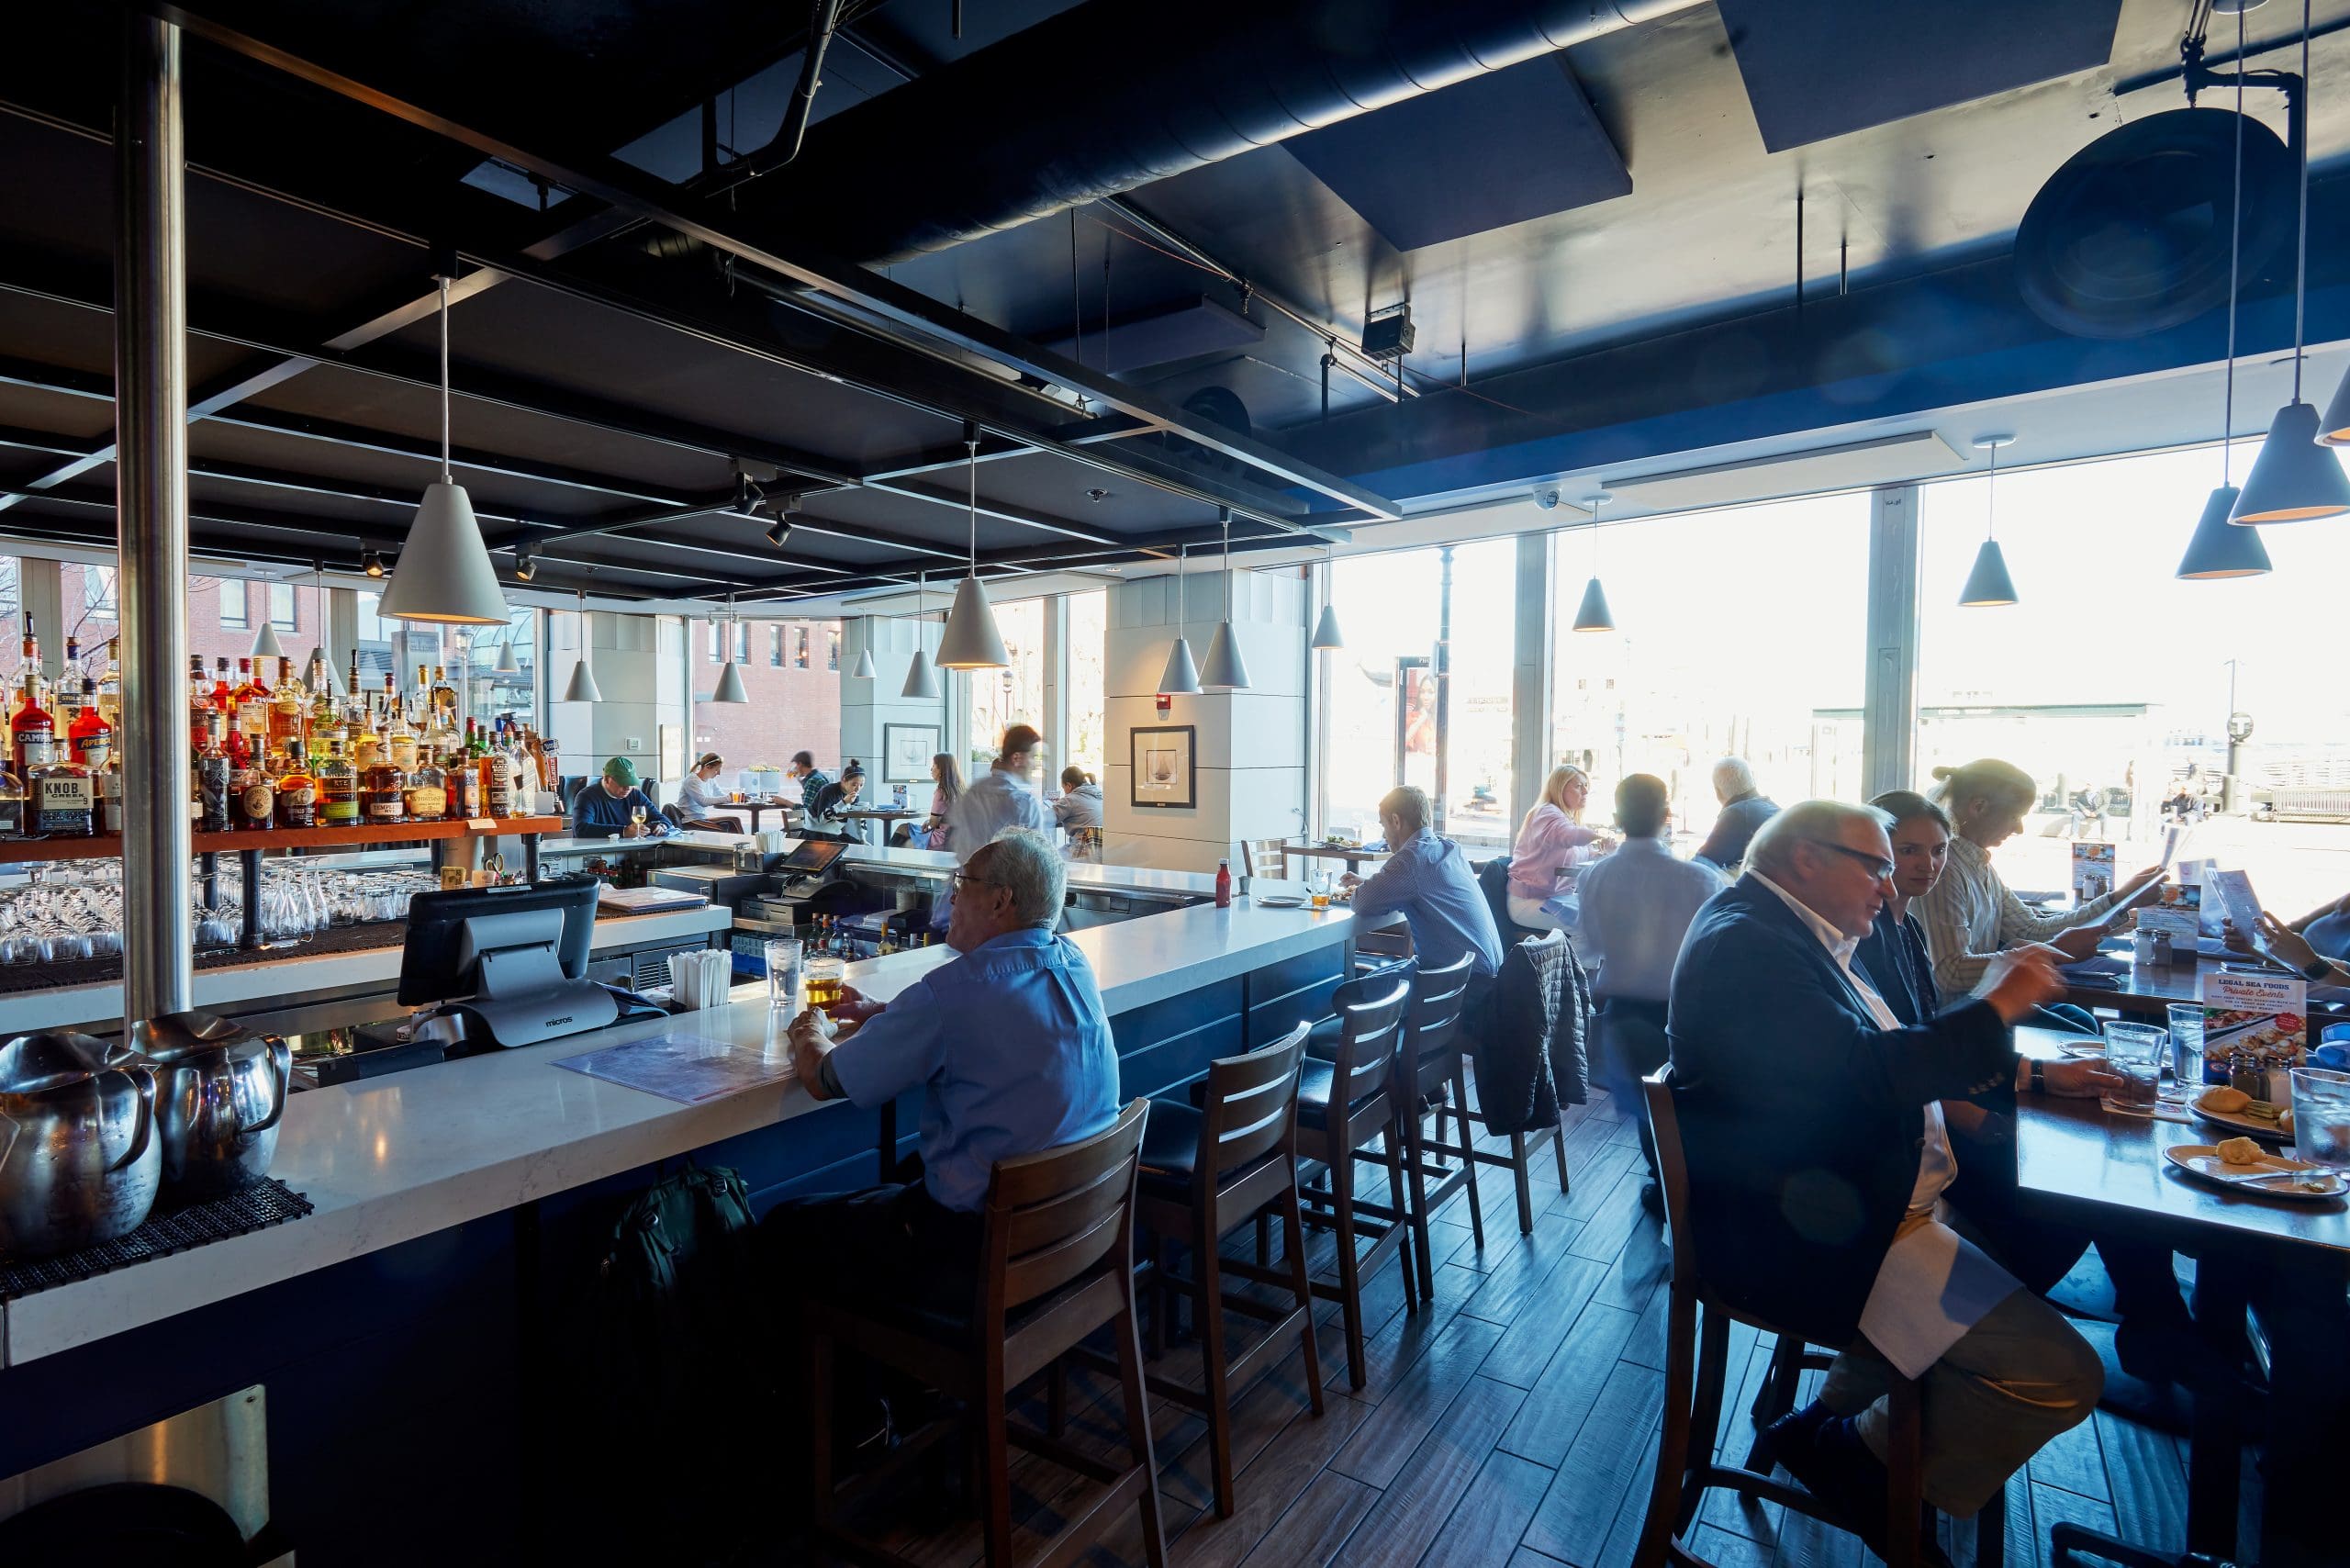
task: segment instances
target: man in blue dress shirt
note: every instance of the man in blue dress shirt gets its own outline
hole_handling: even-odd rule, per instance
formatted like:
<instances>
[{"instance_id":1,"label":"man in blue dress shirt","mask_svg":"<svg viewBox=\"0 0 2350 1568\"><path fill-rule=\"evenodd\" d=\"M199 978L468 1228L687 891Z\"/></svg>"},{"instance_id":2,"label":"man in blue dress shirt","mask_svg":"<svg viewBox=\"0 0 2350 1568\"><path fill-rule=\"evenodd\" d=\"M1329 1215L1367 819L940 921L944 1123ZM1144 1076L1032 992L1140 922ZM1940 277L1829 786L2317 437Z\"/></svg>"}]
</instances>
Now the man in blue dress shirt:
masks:
<instances>
[{"instance_id":1,"label":"man in blue dress shirt","mask_svg":"<svg viewBox=\"0 0 2350 1568\"><path fill-rule=\"evenodd\" d=\"M1352 906L1355 920L1364 923L1400 910L1406 919L1418 964L1425 969L1441 968L1467 953L1472 956L1472 1002L1498 972L1504 953L1490 906L1457 843L1437 836L1428 826L1429 801L1424 790L1404 785L1389 791L1378 804L1382 831L1393 853L1369 879L1345 878L1355 890Z\"/></svg>"}]
</instances>

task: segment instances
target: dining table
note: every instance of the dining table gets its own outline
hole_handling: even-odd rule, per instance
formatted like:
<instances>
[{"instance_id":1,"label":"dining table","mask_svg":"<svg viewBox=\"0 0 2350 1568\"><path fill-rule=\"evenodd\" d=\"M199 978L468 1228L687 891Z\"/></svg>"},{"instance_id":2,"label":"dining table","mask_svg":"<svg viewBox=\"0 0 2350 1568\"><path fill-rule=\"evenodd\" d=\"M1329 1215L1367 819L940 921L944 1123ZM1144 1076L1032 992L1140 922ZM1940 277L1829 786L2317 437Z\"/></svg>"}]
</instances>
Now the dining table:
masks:
<instances>
[{"instance_id":1,"label":"dining table","mask_svg":"<svg viewBox=\"0 0 2350 1568\"><path fill-rule=\"evenodd\" d=\"M2067 1526L2059 1528L2091 1556L2141 1564L2207 1559L2256 1561L2272 1567L2344 1560L2331 1544L2342 1527L2329 1500L2335 1479L2334 1448L2350 1355L2350 1197L2293 1197L2221 1186L2177 1169L2164 1151L2183 1145L2214 1145L2229 1136L2167 1101L2154 1116L2107 1112L2098 1099L2020 1095L2014 1137L2019 1199L2029 1213L2097 1235L2143 1239L2196 1260L2193 1310L2202 1353L2186 1379L2193 1394L2185 1519L2187 1559L2163 1555ZM2257 1552L2239 1554L2239 1489L2248 1393L2243 1371L2251 1347L2245 1327L2256 1313L2270 1354L2262 1521ZM2053 1061L2076 1036L2028 1026L2016 1032L2024 1054ZM2190 1081L2180 1098L2201 1091Z\"/></svg>"},{"instance_id":2,"label":"dining table","mask_svg":"<svg viewBox=\"0 0 2350 1568\"><path fill-rule=\"evenodd\" d=\"M2215 976L2231 970L2282 978L2290 972L2247 956L2182 953L2171 965L2144 965L2134 963L2128 942L2107 944L2093 959L2063 967L2068 1002L2091 1011L2114 1010L2128 1017L2162 1021L2170 1004L2203 1002L2205 985ZM2350 1018L2350 987L2311 983L2307 990L2307 1010L2311 1016L2327 1023Z\"/></svg>"},{"instance_id":3,"label":"dining table","mask_svg":"<svg viewBox=\"0 0 2350 1568\"><path fill-rule=\"evenodd\" d=\"M760 832L760 819L763 812L772 811L783 812L786 816L785 826L789 826L789 814L800 807L800 802L778 798L733 801L714 809L718 812L747 813L751 833Z\"/></svg>"},{"instance_id":4,"label":"dining table","mask_svg":"<svg viewBox=\"0 0 2350 1568\"><path fill-rule=\"evenodd\" d=\"M1382 846L1333 845L1316 841L1284 841L1281 846L1284 857L1319 857L1342 860L1349 871L1359 871L1361 867L1387 857L1392 852Z\"/></svg>"}]
</instances>

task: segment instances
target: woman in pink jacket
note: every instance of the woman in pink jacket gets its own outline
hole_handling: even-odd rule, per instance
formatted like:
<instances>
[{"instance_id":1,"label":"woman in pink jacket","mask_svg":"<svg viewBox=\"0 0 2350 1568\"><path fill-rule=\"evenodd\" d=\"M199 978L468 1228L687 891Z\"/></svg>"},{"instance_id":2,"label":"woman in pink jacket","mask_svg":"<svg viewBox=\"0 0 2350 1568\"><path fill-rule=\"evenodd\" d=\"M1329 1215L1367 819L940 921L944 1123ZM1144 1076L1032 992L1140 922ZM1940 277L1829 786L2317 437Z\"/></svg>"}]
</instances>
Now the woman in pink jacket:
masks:
<instances>
[{"instance_id":1,"label":"woman in pink jacket","mask_svg":"<svg viewBox=\"0 0 2350 1568\"><path fill-rule=\"evenodd\" d=\"M1512 851L1506 904L1512 921L1535 929L1568 929L1572 924L1543 909L1543 903L1561 892L1572 894L1572 872L1611 846L1607 835L1579 823L1588 792L1588 778L1582 769L1563 763L1548 775L1539 802L1525 817Z\"/></svg>"}]
</instances>

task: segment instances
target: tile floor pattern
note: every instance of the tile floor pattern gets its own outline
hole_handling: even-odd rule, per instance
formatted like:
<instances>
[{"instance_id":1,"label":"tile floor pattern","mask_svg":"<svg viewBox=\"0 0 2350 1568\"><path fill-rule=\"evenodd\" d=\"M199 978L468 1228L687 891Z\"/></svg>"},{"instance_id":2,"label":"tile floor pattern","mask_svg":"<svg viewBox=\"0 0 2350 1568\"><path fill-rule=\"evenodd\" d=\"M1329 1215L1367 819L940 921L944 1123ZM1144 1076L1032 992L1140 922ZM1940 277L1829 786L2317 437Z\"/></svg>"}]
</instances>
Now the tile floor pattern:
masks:
<instances>
[{"instance_id":1,"label":"tile floor pattern","mask_svg":"<svg viewBox=\"0 0 2350 1568\"><path fill-rule=\"evenodd\" d=\"M1548 1150L1535 1162L1538 1221L1530 1237L1517 1234L1510 1171L1490 1169L1481 1180L1487 1242L1475 1249L1463 1193L1437 1214L1438 1299L1416 1315L1404 1312L1400 1274L1392 1262L1365 1285L1370 1382L1350 1393L1336 1304L1321 1305L1318 1346L1326 1383L1326 1416L1315 1420L1305 1406L1302 1353L1293 1353L1237 1398L1234 1439L1239 1508L1230 1520L1214 1518L1202 1419L1161 1401L1153 1419L1169 1564L1190 1568L1628 1568L1652 1468L1662 1383L1664 1246L1638 1203L1642 1172L1633 1129L1597 1092L1566 1118L1572 1193L1560 1194ZM2040 1454L2009 1485L2009 1564L2049 1568L2048 1528L2062 1518L2121 1531L2149 1549L2180 1551L2184 1540L2185 1444L2102 1411ZM1771 1506L1746 1506L1715 1494L1690 1544L1722 1568L1859 1568L1877 1561L1854 1539ZM880 1504L899 1524L884 1540L924 1568L968 1568L982 1559L976 1524L967 1518L923 1529L923 1501L902 1495ZM1012 1474L1023 1555L1041 1546L1062 1512L1093 1486L1015 1449ZM1123 1461L1114 1417L1096 1403L1114 1386L1105 1377L1071 1375L1071 1439ZM1726 1404L1720 1446L1737 1463L1752 1434L1744 1416L1763 1374L1770 1348L1741 1328L1731 1364L1746 1363L1746 1383ZM1083 1559L1095 1568L1143 1563L1139 1526L1129 1521ZM1168 1362L1197 1372L1195 1348L1170 1349ZM1315 1259L1326 1276L1330 1242L1324 1237ZM1226 1318L1237 1337L1254 1330L1237 1316ZM1041 1425L1040 1396L1026 1414Z\"/></svg>"}]
</instances>

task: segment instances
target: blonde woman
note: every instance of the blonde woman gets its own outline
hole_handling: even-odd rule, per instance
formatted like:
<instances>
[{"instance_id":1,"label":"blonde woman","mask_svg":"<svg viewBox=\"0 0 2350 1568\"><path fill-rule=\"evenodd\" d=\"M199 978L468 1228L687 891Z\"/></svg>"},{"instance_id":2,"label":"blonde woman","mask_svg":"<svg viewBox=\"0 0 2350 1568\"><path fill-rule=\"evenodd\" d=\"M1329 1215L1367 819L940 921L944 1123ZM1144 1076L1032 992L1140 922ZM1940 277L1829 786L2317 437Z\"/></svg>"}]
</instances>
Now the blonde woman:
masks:
<instances>
[{"instance_id":1,"label":"blonde woman","mask_svg":"<svg viewBox=\"0 0 2350 1568\"><path fill-rule=\"evenodd\" d=\"M1515 924L1539 930L1571 929L1572 924L1543 909L1544 903L1562 891L1572 892L1572 872L1613 846L1605 834L1582 825L1581 817L1588 796L1589 779L1580 767L1562 764L1553 769L1545 781L1540 800L1524 819L1513 847L1506 896L1508 913Z\"/></svg>"},{"instance_id":2,"label":"blonde woman","mask_svg":"<svg viewBox=\"0 0 2350 1568\"><path fill-rule=\"evenodd\" d=\"M1913 901L1932 961L1932 979L1943 998L1965 997L1978 988L1997 954L2028 944L2049 946L2069 963L2093 957L2114 919L2165 877L2159 867L2134 874L2112 892L2057 914L2038 915L2009 889L1990 863L1991 851L2019 832L2040 793L2032 778L2012 764L1987 757L1956 767L1936 767L1932 800L1946 811L1954 828L1945 870L1938 880Z\"/></svg>"}]
</instances>

